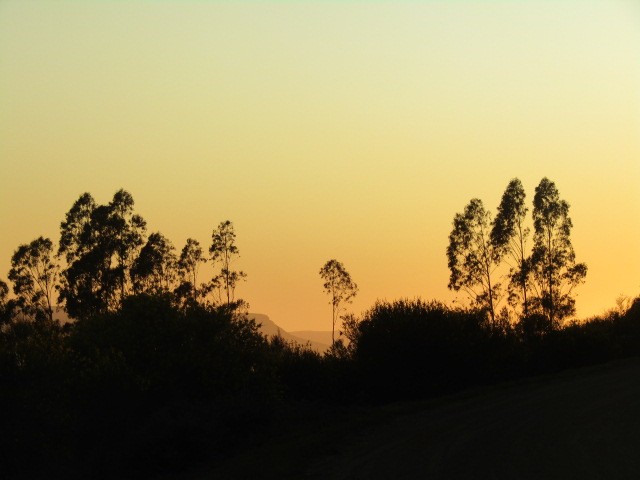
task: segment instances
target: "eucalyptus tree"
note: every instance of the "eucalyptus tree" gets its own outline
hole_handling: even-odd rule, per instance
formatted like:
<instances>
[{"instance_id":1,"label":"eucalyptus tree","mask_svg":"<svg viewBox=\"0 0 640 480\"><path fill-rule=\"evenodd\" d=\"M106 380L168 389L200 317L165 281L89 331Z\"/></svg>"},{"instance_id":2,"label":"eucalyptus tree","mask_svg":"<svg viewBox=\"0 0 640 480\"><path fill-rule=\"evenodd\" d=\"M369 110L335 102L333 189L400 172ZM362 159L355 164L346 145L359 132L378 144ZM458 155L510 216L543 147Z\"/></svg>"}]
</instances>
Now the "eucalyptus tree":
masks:
<instances>
[{"instance_id":1,"label":"eucalyptus tree","mask_svg":"<svg viewBox=\"0 0 640 480\"><path fill-rule=\"evenodd\" d=\"M163 235L159 232L151 233L146 243L142 248L138 256L133 263L130 273L135 293L143 293L158 294L171 292L175 288L178 275L178 261L173 244Z\"/></svg>"},{"instance_id":2,"label":"eucalyptus tree","mask_svg":"<svg viewBox=\"0 0 640 480\"><path fill-rule=\"evenodd\" d=\"M236 236L232 222L228 220L220 223L217 228L212 231L212 243L209 249L210 257L214 267L219 266L219 274L214 277L212 283L219 289L221 300L223 293L226 298L226 305L230 306L234 300L235 290L237 283L247 277L245 272L238 270L232 270L232 264L239 256L239 251L235 243Z\"/></svg>"},{"instance_id":3,"label":"eucalyptus tree","mask_svg":"<svg viewBox=\"0 0 640 480\"><path fill-rule=\"evenodd\" d=\"M341 305L345 303L350 303L357 293L358 287L351 277L342 263L332 258L324 264L319 273L324 282L323 286L325 291L330 297L330 303L332 306L332 346L335 345L335 326L341 310Z\"/></svg>"},{"instance_id":4,"label":"eucalyptus tree","mask_svg":"<svg viewBox=\"0 0 640 480\"><path fill-rule=\"evenodd\" d=\"M65 220L61 224L61 232L58 251L58 256L64 256L68 265L88 254L95 242L92 237L94 237L91 225L91 218L93 213L97 206L96 202L89 193L83 193L74 203L65 216Z\"/></svg>"},{"instance_id":5,"label":"eucalyptus tree","mask_svg":"<svg viewBox=\"0 0 640 480\"><path fill-rule=\"evenodd\" d=\"M108 205L108 214L106 226L113 240L115 259L115 268L118 276L120 291L120 300L126 296L128 292L130 270L140 248L143 244L146 231L146 222L138 215L134 213L134 201L132 195L123 189L119 189L114 195L113 199Z\"/></svg>"},{"instance_id":6,"label":"eucalyptus tree","mask_svg":"<svg viewBox=\"0 0 640 480\"><path fill-rule=\"evenodd\" d=\"M453 222L453 228L449 236L449 244L447 248L448 265L450 272L450 277L448 288L455 291L463 290L477 305L487 309L491 317L492 323L495 323L495 312L501 286L493 280L493 274L500 261L501 251L492 244L490 228L491 222L491 215L485 209L481 200L474 197L465 208L463 213L456 213Z\"/></svg>"},{"instance_id":7,"label":"eucalyptus tree","mask_svg":"<svg viewBox=\"0 0 640 480\"><path fill-rule=\"evenodd\" d=\"M509 183L503 195L495 218L492 223L491 236L491 243L498 254L510 267L508 288L509 294L509 302L514 308L517 303L521 303L523 315L528 316L528 301L527 297L529 269L529 262L526 247L527 238L530 232L529 228L525 226L528 209L525 205L525 192L520 179L514 178Z\"/></svg>"},{"instance_id":8,"label":"eucalyptus tree","mask_svg":"<svg viewBox=\"0 0 640 480\"><path fill-rule=\"evenodd\" d=\"M541 181L535 190L532 213L534 226L533 247L531 258L532 286L535 292L532 302L547 318L552 329L557 327L563 319L575 313L575 300L573 296L573 289L585 280L588 267L583 263L576 263L574 250L570 238L572 222L569 216L569 203L559 198L559 193L554 183L545 177Z\"/></svg>"},{"instance_id":9,"label":"eucalyptus tree","mask_svg":"<svg viewBox=\"0 0 640 480\"><path fill-rule=\"evenodd\" d=\"M197 240L192 238L188 238L185 245L182 250L178 262L178 269L182 282L178 288L180 292L184 291L185 295L178 295L190 298L191 301L195 303L198 297L206 288L198 288L198 279L199 267L206 262L202 248Z\"/></svg>"},{"instance_id":10,"label":"eucalyptus tree","mask_svg":"<svg viewBox=\"0 0 640 480\"><path fill-rule=\"evenodd\" d=\"M106 269L107 260L99 255L100 251L96 247L97 242L92 226L92 216L97 206L96 202L89 193L83 193L74 203L65 216L65 220L61 224L61 232L58 250L58 257L64 257L67 266L61 271L61 283L59 295L59 301L64 304L64 308L70 316L76 318L89 313L106 309L107 299L105 293L104 283L107 275Z\"/></svg>"},{"instance_id":11,"label":"eucalyptus tree","mask_svg":"<svg viewBox=\"0 0 640 480\"><path fill-rule=\"evenodd\" d=\"M98 205L89 193L82 194L67 213L61 225L61 233L58 255L65 258L68 267L62 271L60 299L64 304L69 315L76 318L117 309L130 290L130 269L144 240L147 225L141 217L133 212L134 202L131 194L121 189L115 193L111 202L105 205Z\"/></svg>"},{"instance_id":12,"label":"eucalyptus tree","mask_svg":"<svg viewBox=\"0 0 640 480\"><path fill-rule=\"evenodd\" d=\"M46 320L53 321L54 302L53 293L56 287L59 271L59 265L54 256L52 240L41 236L29 243L20 245L14 253L11 259L11 268L8 276L13 285L13 291L16 296L15 304L25 315L30 316L38 320Z\"/></svg>"}]
</instances>

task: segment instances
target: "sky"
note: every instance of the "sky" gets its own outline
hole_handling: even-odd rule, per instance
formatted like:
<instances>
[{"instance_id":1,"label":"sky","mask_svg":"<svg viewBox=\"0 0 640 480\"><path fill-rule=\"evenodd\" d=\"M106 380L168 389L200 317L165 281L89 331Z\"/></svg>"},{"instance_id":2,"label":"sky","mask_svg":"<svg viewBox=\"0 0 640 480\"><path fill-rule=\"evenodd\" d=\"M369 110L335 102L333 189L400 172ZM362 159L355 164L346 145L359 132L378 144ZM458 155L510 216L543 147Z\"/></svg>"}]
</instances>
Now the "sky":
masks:
<instances>
[{"instance_id":1,"label":"sky","mask_svg":"<svg viewBox=\"0 0 640 480\"><path fill-rule=\"evenodd\" d=\"M251 311L267 314L285 330L331 330L331 309L318 272L327 259L341 260L360 289L349 309L358 315L379 300L416 297L465 302L465 298L446 289L449 275L445 253L453 217L473 198L480 198L493 213L510 178L520 177L531 205L535 187L544 176L555 182L562 198L570 202L575 256L589 266L586 282L577 291L578 317L585 318L613 307L617 297L640 295L640 3L632 1L501 2L497 1L292 2L122 1L4 1L0 1L0 275L6 282L12 253L18 246L44 234L57 241L63 216L82 192L90 192L99 203L107 203L120 187L130 192L150 231L162 231L180 250L189 236L209 247L212 229L227 218L234 223L241 257L235 265L249 275L236 293L249 302Z\"/></svg>"}]
</instances>

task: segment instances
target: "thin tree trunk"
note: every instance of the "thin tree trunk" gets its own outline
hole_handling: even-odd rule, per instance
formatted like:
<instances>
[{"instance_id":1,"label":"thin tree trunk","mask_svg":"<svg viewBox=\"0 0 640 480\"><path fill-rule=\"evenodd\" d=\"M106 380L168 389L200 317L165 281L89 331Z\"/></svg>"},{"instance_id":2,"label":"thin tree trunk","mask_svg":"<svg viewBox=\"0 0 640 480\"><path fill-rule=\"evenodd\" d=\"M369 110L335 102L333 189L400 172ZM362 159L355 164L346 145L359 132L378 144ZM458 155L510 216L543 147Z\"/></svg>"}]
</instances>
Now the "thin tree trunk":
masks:
<instances>
[{"instance_id":1,"label":"thin tree trunk","mask_svg":"<svg viewBox=\"0 0 640 480\"><path fill-rule=\"evenodd\" d=\"M526 284L525 260L524 255L524 240L521 225L518 225L520 245L520 271L521 283L523 294L523 298L524 316L527 317L528 315L527 291Z\"/></svg>"},{"instance_id":2,"label":"thin tree trunk","mask_svg":"<svg viewBox=\"0 0 640 480\"><path fill-rule=\"evenodd\" d=\"M492 327L495 326L495 315L493 301L493 291L491 281L491 257L488 252L487 246L484 239L484 235L481 230L481 234L483 243L483 261L484 261L487 280L489 299L489 305L492 324Z\"/></svg>"},{"instance_id":3,"label":"thin tree trunk","mask_svg":"<svg viewBox=\"0 0 640 480\"><path fill-rule=\"evenodd\" d=\"M551 240L551 230L549 230L548 237L548 277L549 299L549 316L550 326L553 331L554 328L554 311L553 288L553 280L552 263Z\"/></svg>"},{"instance_id":4,"label":"thin tree trunk","mask_svg":"<svg viewBox=\"0 0 640 480\"><path fill-rule=\"evenodd\" d=\"M489 299L490 313L492 322L492 326L495 326L495 315L493 301L493 294L490 275L489 266L487 268L487 277L488 287Z\"/></svg>"},{"instance_id":5,"label":"thin tree trunk","mask_svg":"<svg viewBox=\"0 0 640 480\"><path fill-rule=\"evenodd\" d=\"M335 301L333 301L332 304L332 347L334 347L335 343L335 332L336 312L336 308Z\"/></svg>"},{"instance_id":6,"label":"thin tree trunk","mask_svg":"<svg viewBox=\"0 0 640 480\"><path fill-rule=\"evenodd\" d=\"M523 294L523 298L524 316L527 318L528 314L527 289L526 284L525 274L523 270L524 270L524 259L523 259L521 267L522 286Z\"/></svg>"}]
</instances>

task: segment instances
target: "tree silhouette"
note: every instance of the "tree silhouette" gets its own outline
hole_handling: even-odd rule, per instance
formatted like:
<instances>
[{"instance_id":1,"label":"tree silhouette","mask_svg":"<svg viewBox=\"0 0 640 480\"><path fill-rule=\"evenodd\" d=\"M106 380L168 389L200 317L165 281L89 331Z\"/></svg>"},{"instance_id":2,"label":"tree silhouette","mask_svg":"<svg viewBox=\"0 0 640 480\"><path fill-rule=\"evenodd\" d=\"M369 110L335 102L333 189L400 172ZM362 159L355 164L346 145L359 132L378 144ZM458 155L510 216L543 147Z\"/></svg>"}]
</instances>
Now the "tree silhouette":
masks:
<instances>
[{"instance_id":1,"label":"tree silhouette","mask_svg":"<svg viewBox=\"0 0 640 480\"><path fill-rule=\"evenodd\" d=\"M113 239L116 259L116 270L118 274L120 286L120 302L127 294L129 272L139 248L143 245L146 228L146 222L138 215L133 213L134 201L132 195L126 191L121 189L114 194L113 199L108 206L107 228Z\"/></svg>"},{"instance_id":2,"label":"tree silhouette","mask_svg":"<svg viewBox=\"0 0 640 480\"><path fill-rule=\"evenodd\" d=\"M502 197L497 214L492 224L491 235L491 243L499 254L500 258L507 259L510 268L509 277L509 302L512 306L521 301L523 314L528 316L528 309L527 292L528 288L527 281L529 274L529 263L526 251L526 241L529 234L529 228L525 227L526 214L528 210L525 204L525 193L520 179L514 178L509 183Z\"/></svg>"},{"instance_id":3,"label":"tree silhouette","mask_svg":"<svg viewBox=\"0 0 640 480\"><path fill-rule=\"evenodd\" d=\"M352 280L350 275L346 270L342 263L332 258L321 268L319 273L324 282L324 290L331 298L329 303L332 305L332 347L335 343L335 325L340 312L340 306L344 303L350 303L357 293L358 289L357 285Z\"/></svg>"},{"instance_id":4,"label":"tree silhouette","mask_svg":"<svg viewBox=\"0 0 640 480\"><path fill-rule=\"evenodd\" d=\"M65 216L65 220L61 224L61 232L58 251L58 256L64 256L67 266L61 273L60 301L64 304L66 311L70 316L75 317L106 309L107 299L102 294L106 277L105 267L106 259L99 258L99 252L95 252L97 241L91 225L93 213L97 206L95 201L89 193L83 193L74 203Z\"/></svg>"},{"instance_id":5,"label":"tree silhouette","mask_svg":"<svg viewBox=\"0 0 640 480\"><path fill-rule=\"evenodd\" d=\"M198 241L192 238L188 238L185 245L182 250L178 262L178 267L182 282L179 288L179 296L191 298L189 299L195 303L202 288L200 290L197 285L199 265L207 262L203 255L203 251ZM180 292L184 291L184 295Z\"/></svg>"},{"instance_id":6,"label":"tree silhouette","mask_svg":"<svg viewBox=\"0 0 640 480\"><path fill-rule=\"evenodd\" d=\"M178 261L173 245L165 236L158 232L150 234L146 244L142 248L131 269L131 276L135 293L143 293L158 294L172 291L175 286L177 278L177 265Z\"/></svg>"},{"instance_id":7,"label":"tree silhouette","mask_svg":"<svg viewBox=\"0 0 640 480\"><path fill-rule=\"evenodd\" d=\"M499 297L500 285L492 282L492 275L500 260L500 250L494 247L491 241L490 227L491 221L490 214L484 208L482 201L476 198L471 200L462 213L455 214L453 225L453 229L449 236L449 244L447 250L448 265L450 270L450 280L447 288L455 291L464 290L474 302L481 306L486 307L491 317L492 323L495 323L495 305Z\"/></svg>"},{"instance_id":8,"label":"tree silhouette","mask_svg":"<svg viewBox=\"0 0 640 480\"><path fill-rule=\"evenodd\" d=\"M69 211L65 214L65 220L61 224L61 235L59 245L58 255L64 254L66 259L67 263L71 263L75 260L83 255L89 248L91 233L91 216L96 207L95 199L88 193L83 193L74 203Z\"/></svg>"},{"instance_id":9,"label":"tree silhouette","mask_svg":"<svg viewBox=\"0 0 640 480\"><path fill-rule=\"evenodd\" d=\"M13 290L16 297L16 304L25 315L32 316L37 320L45 320L53 321L53 293L58 278L59 266L53 256L53 245L51 240L41 236L27 244L20 245L14 253L11 259L11 268L9 272L9 279L13 284Z\"/></svg>"},{"instance_id":10,"label":"tree silhouette","mask_svg":"<svg viewBox=\"0 0 640 480\"><path fill-rule=\"evenodd\" d=\"M65 256L67 267L62 273L62 284L60 290L60 298L70 316L75 318L116 310L129 292L130 280L130 269L140 247L144 242L146 223L141 217L133 212L134 201L129 193L121 189L114 196L108 205L97 205L89 193L82 194L70 209L61 225L61 234L58 255Z\"/></svg>"},{"instance_id":11,"label":"tree silhouette","mask_svg":"<svg viewBox=\"0 0 640 480\"><path fill-rule=\"evenodd\" d=\"M236 271L231 269L231 265L236 258L239 257L239 251L235 243L236 236L232 222L228 220L220 223L218 227L212 231L212 243L209 251L213 265L219 264L220 268L220 274L213 278L214 285L218 286L220 293L224 292L226 299L226 305L229 307L234 300L236 286L238 282L246 277L246 273L242 271Z\"/></svg>"},{"instance_id":12,"label":"tree silhouette","mask_svg":"<svg viewBox=\"0 0 640 480\"><path fill-rule=\"evenodd\" d=\"M575 313L575 300L572 296L573 289L584 281L588 267L583 263L576 263L574 250L570 238L572 222L568 215L569 204L560 198L555 184L545 177L535 189L533 216L534 226L533 249L531 259L531 268L534 281L535 297L531 300L535 305L547 318L551 328L556 328L561 320Z\"/></svg>"}]
</instances>

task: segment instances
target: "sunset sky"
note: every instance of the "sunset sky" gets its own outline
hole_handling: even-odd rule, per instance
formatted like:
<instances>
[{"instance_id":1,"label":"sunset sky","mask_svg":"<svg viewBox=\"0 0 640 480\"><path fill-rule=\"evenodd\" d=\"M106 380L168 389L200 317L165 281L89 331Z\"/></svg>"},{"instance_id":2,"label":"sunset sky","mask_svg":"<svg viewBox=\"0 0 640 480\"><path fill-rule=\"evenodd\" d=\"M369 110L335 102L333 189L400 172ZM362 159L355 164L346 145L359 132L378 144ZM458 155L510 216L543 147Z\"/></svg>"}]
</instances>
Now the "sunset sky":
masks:
<instances>
[{"instance_id":1,"label":"sunset sky","mask_svg":"<svg viewBox=\"0 0 640 480\"><path fill-rule=\"evenodd\" d=\"M572 238L577 257L590 267L585 284L577 290L578 317L587 317L613 307L618 295L640 295L640 3L636 1L567 1L560 2L436 1L414 2L212 2L0 1L0 278L6 280L14 248L43 234L57 241L60 223L73 202L86 191L105 204L120 187L130 191L151 232L160 230L181 250L187 237L195 237L208 249L212 229L226 218L234 222L241 257L236 265L249 275L238 291L254 312L265 313L286 330L331 330L331 309L317 271L331 257L342 261L361 289L350 310L360 314L377 300L413 297L451 301L445 251L454 216L475 196L494 212L511 177L522 179L530 206L536 184L545 176L555 182L562 197L571 204Z\"/></svg>"}]
</instances>

